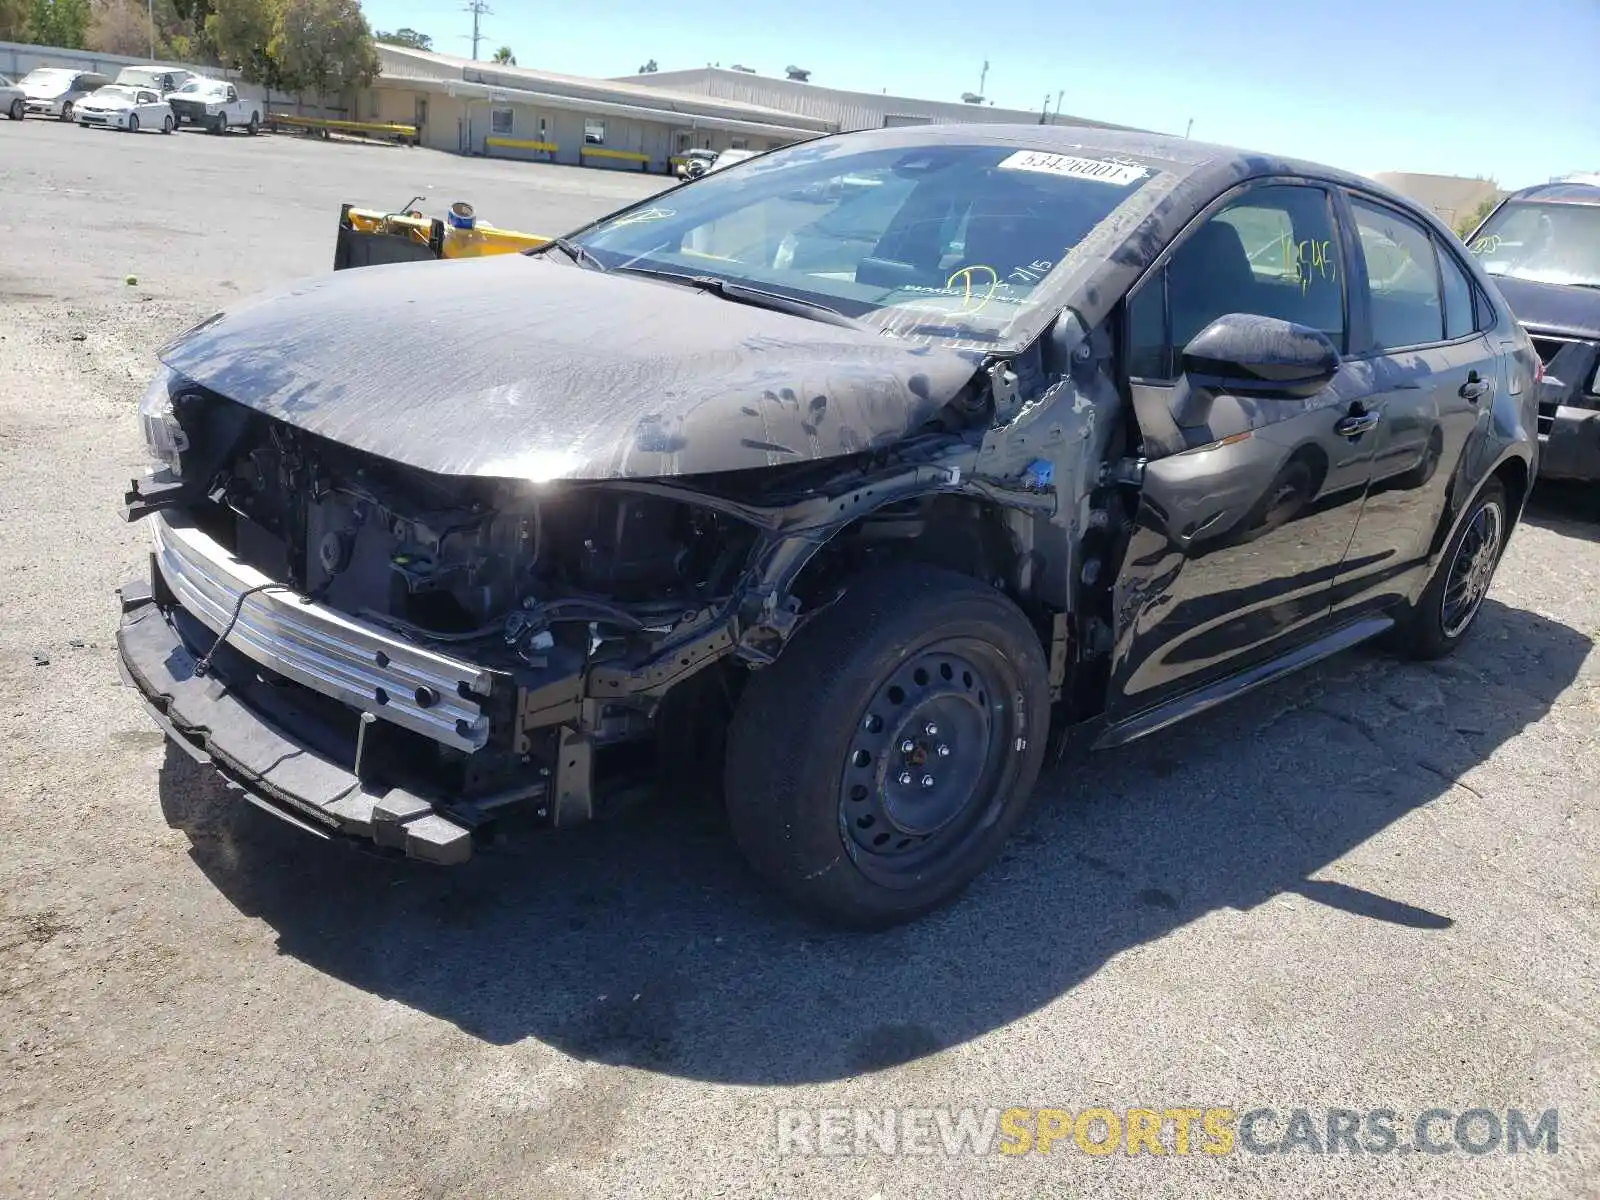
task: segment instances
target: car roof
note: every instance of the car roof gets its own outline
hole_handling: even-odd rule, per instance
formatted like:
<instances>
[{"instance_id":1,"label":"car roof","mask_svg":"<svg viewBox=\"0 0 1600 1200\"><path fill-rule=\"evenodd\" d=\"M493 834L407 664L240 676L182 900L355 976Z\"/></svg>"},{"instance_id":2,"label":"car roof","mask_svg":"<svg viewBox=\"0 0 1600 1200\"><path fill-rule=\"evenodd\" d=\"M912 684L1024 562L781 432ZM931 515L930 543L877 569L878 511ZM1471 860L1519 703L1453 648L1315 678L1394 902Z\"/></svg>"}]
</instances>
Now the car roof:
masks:
<instances>
[{"instance_id":1,"label":"car roof","mask_svg":"<svg viewBox=\"0 0 1600 1200\"><path fill-rule=\"evenodd\" d=\"M1508 198L1508 202L1537 201L1543 203L1553 203L1600 206L1600 185L1577 181L1558 181L1524 188Z\"/></svg>"}]
</instances>

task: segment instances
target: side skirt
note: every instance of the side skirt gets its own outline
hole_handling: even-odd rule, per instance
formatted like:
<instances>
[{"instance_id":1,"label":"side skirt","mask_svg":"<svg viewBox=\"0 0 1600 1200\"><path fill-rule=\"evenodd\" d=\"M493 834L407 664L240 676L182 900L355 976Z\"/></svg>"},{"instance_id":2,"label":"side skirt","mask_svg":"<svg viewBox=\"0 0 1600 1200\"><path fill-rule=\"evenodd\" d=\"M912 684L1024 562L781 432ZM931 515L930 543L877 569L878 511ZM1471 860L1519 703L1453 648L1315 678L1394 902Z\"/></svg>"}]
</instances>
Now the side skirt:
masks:
<instances>
[{"instance_id":1,"label":"side skirt","mask_svg":"<svg viewBox=\"0 0 1600 1200\"><path fill-rule=\"evenodd\" d=\"M1186 694L1106 728L1090 747L1097 750L1123 745L1214 707L1256 688L1275 681L1314 663L1384 634L1394 626L1393 617L1375 614L1343 626L1279 657Z\"/></svg>"}]
</instances>

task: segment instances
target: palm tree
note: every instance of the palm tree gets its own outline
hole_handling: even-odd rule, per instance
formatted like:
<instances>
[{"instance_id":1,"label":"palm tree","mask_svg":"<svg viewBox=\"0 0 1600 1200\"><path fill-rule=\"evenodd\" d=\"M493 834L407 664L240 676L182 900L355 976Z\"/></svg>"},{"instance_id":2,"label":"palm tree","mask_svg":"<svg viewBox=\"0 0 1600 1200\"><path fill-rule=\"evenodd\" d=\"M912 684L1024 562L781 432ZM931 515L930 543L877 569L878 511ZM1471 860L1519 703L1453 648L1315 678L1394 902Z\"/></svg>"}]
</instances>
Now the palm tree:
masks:
<instances>
[{"instance_id":1,"label":"palm tree","mask_svg":"<svg viewBox=\"0 0 1600 1200\"><path fill-rule=\"evenodd\" d=\"M516 66L516 58L511 48L504 45L497 49L492 57L493 62L500 65Z\"/></svg>"}]
</instances>

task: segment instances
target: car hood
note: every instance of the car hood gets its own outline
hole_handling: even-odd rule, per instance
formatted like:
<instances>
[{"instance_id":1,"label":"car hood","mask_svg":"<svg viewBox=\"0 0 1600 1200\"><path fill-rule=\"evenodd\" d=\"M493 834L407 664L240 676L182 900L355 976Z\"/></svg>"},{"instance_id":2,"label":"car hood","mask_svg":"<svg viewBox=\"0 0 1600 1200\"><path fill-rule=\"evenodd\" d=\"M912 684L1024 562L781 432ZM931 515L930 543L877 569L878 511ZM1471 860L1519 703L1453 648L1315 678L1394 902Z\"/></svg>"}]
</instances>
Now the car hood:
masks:
<instances>
[{"instance_id":1,"label":"car hood","mask_svg":"<svg viewBox=\"0 0 1600 1200\"><path fill-rule=\"evenodd\" d=\"M91 96L78 104L78 108L89 111L103 111L107 112L129 110L137 106L133 102L125 99L98 99Z\"/></svg>"},{"instance_id":2,"label":"car hood","mask_svg":"<svg viewBox=\"0 0 1600 1200\"><path fill-rule=\"evenodd\" d=\"M162 362L213 392L312 433L420 469L444 474L549 480L687 475L836 457L893 442L922 427L972 379L982 360L978 354L902 341L740 304L688 288L521 255L364 267L305 282L218 313L162 350Z\"/></svg>"},{"instance_id":3,"label":"car hood","mask_svg":"<svg viewBox=\"0 0 1600 1200\"><path fill-rule=\"evenodd\" d=\"M1600 289L1539 283L1494 275L1494 280L1518 321L1531 329L1566 336L1585 338L1600 337Z\"/></svg>"}]
</instances>

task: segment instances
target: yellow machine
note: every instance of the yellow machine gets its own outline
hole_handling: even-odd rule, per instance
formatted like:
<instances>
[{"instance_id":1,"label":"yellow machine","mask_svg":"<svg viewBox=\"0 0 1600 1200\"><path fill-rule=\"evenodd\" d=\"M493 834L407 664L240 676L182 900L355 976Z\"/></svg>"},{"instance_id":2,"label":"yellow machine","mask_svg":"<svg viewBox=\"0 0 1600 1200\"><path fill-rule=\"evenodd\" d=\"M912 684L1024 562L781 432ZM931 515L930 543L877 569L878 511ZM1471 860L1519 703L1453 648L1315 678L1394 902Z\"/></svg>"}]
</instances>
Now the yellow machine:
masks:
<instances>
[{"instance_id":1,"label":"yellow machine","mask_svg":"<svg viewBox=\"0 0 1600 1200\"><path fill-rule=\"evenodd\" d=\"M416 197L399 212L385 212L342 205L333 264L335 270L392 262L471 257L519 252L547 244L550 238L474 223L467 227L426 216L412 206L424 197ZM468 206L457 204L456 208L471 211Z\"/></svg>"}]
</instances>

